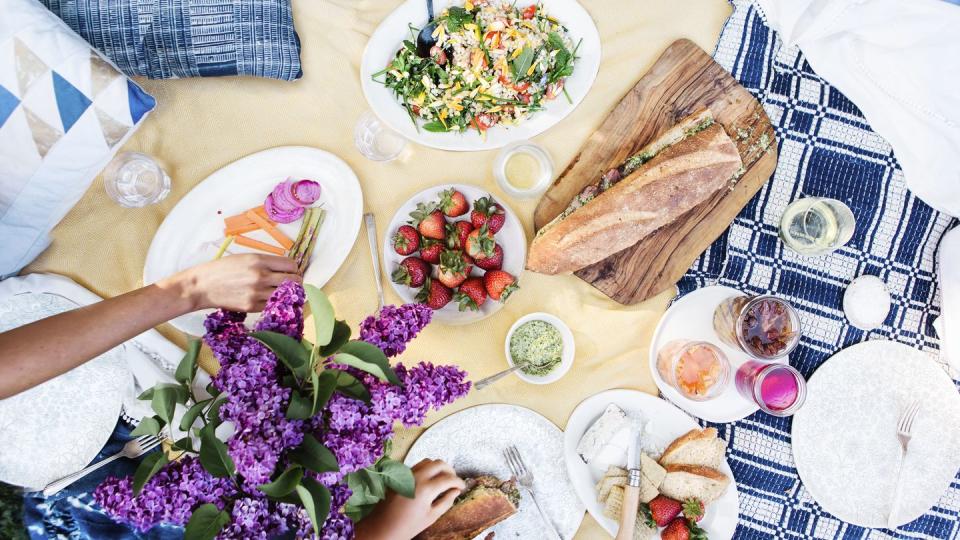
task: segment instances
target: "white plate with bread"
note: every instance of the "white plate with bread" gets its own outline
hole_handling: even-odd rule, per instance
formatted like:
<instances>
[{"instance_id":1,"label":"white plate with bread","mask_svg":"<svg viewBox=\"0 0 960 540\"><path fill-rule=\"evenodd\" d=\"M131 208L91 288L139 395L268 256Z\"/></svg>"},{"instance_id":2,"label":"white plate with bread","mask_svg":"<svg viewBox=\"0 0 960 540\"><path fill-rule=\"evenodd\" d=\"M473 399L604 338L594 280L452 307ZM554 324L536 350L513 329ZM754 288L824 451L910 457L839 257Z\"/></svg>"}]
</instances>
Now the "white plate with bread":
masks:
<instances>
[{"instance_id":1,"label":"white plate with bread","mask_svg":"<svg viewBox=\"0 0 960 540\"><path fill-rule=\"evenodd\" d=\"M650 501L659 497L658 503L668 498L682 503L692 498L704 503L704 515L694 525L704 530L710 540L726 540L734 535L738 516L738 493L733 474L725 458L726 444L713 428L701 429L691 417L665 400L635 390L617 389L599 393L581 402L569 417L564 436L564 457L570 478L576 492L590 513L607 532L616 537L618 529L619 505L626 479L625 467L627 450L636 421L642 422L641 465L642 480L640 492L641 507L645 507L638 517L634 540L659 538L661 529L648 524ZM682 514L671 521L685 519Z\"/></svg>"}]
</instances>

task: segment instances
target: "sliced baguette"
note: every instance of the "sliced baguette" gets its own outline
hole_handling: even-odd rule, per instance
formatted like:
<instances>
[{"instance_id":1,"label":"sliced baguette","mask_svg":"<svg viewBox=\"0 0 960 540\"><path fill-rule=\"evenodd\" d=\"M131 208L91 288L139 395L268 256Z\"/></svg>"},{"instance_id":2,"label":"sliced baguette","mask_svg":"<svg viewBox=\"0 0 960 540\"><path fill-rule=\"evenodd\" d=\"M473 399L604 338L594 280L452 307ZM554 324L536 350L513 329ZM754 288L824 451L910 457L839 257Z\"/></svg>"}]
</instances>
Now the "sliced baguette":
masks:
<instances>
[{"instance_id":1,"label":"sliced baguette","mask_svg":"<svg viewBox=\"0 0 960 540\"><path fill-rule=\"evenodd\" d=\"M730 480L726 475L712 468L702 466L670 464L665 467L666 475L660 486L660 493L676 500L685 500L689 498L699 499L706 505L720 497L728 487Z\"/></svg>"},{"instance_id":2,"label":"sliced baguette","mask_svg":"<svg viewBox=\"0 0 960 540\"><path fill-rule=\"evenodd\" d=\"M694 429L673 441L662 454L659 463L664 466L672 464L695 465L719 470L725 458L726 442L719 438L716 429L712 428L701 429Z\"/></svg>"}]
</instances>

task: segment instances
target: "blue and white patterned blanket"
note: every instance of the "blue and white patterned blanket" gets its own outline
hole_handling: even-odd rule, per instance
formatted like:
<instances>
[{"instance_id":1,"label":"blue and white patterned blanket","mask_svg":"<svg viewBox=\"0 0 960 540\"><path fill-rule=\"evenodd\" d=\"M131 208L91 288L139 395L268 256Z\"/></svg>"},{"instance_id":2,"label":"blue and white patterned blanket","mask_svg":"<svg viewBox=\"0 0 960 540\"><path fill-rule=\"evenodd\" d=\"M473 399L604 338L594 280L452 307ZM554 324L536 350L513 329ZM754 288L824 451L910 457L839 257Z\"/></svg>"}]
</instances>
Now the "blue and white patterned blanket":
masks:
<instances>
[{"instance_id":1,"label":"blue and white patterned blanket","mask_svg":"<svg viewBox=\"0 0 960 540\"><path fill-rule=\"evenodd\" d=\"M762 103L776 130L780 159L773 177L736 218L730 229L701 256L680 283L681 295L703 285L718 283L753 293L772 293L790 300L802 313L805 335L789 361L807 377L838 349L869 339L886 338L934 352L939 344L931 324L940 311L934 264L940 238L957 220L937 212L908 192L901 169L887 141L872 131L856 106L816 74L796 47L786 48L764 21L761 12L747 0L733 0L735 11L723 30L714 58ZM715 426L729 443L728 457L740 490L740 514L736 538L957 538L960 534L960 477L927 514L895 531L866 529L840 521L821 508L804 488L794 467L790 444L790 420L757 413L741 421ZM783 246L778 237L778 220L788 203L802 196L824 196L846 201L856 216L857 230L851 242L830 256L803 259ZM883 326L870 333L848 325L840 308L844 288L855 276L876 274L886 282L893 298L893 307Z\"/></svg>"}]
</instances>

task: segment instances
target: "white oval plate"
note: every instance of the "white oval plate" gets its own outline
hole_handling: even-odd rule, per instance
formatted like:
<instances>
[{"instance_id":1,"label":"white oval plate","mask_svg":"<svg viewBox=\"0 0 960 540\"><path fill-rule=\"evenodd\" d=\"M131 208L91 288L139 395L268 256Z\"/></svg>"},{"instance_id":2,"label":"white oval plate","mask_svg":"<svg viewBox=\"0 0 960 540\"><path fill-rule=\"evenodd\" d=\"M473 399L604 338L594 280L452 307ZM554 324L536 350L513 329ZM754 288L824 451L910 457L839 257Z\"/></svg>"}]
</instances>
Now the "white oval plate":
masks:
<instances>
[{"instance_id":1,"label":"white oval plate","mask_svg":"<svg viewBox=\"0 0 960 540\"><path fill-rule=\"evenodd\" d=\"M512 476L502 453L510 445L516 446L527 467L534 476L534 491L539 502L562 538L566 540L573 538L584 517L584 507L575 495L562 459L563 449L563 435L560 429L541 415L527 408L506 404L476 405L439 421L423 433L412 446L404 461L410 467L424 459L439 459L449 463L462 477L489 473L503 480ZM487 533L494 532L496 538L532 540L551 537L545 533L543 523L528 493L521 489L523 497L517 514L489 529L477 538L485 538Z\"/></svg>"},{"instance_id":2,"label":"white oval plate","mask_svg":"<svg viewBox=\"0 0 960 540\"><path fill-rule=\"evenodd\" d=\"M604 410L610 403L614 403L629 415L640 417L653 424L648 436L643 443L644 449L656 449L658 454L672 441L691 430L699 427L693 419L667 401L639 391L622 389L616 389L602 392L588 398L579 404L568 420L564 435L564 456L569 474L575 490L589 512L610 535L615 537L618 529L618 522L603 516L603 507L597 500L595 487L605 472L584 462L577 452L579 441L590 426L602 415ZM722 496L707 507L704 519L698 524L708 533L710 540L725 540L731 538L735 532L738 516L738 493L735 478L725 459L720 471L730 477L731 483Z\"/></svg>"},{"instance_id":3,"label":"white oval plate","mask_svg":"<svg viewBox=\"0 0 960 540\"><path fill-rule=\"evenodd\" d=\"M433 133L417 128L390 89L372 79L372 75L380 71L391 62L404 39L410 39L409 23L418 27L426 22L427 15L424 0L408 0L385 18L372 35L363 54L360 71L361 85L368 103L381 120L408 139L425 146L447 150L470 151L496 149L512 142L531 138L548 129L572 112L585 96L596 78L601 58L601 44L598 31L589 13L576 0L539 0L551 15L567 28L574 43L582 39L573 73L564 83L572 103L562 96L547 103L544 110L539 111L518 125L510 127L496 126L487 131L485 137L474 131L462 133ZM439 13L450 5L462 5L462 1L434 0L435 12ZM517 4L522 7L538 2L521 0Z\"/></svg>"},{"instance_id":4,"label":"white oval plate","mask_svg":"<svg viewBox=\"0 0 960 540\"><path fill-rule=\"evenodd\" d=\"M321 184L321 197L316 206L322 205L326 212L313 255L304 277L305 282L321 287L335 274L351 250L358 233L362 216L362 192L356 175L344 161L329 152L311 147L290 146L273 148L249 155L225 166L202 181L181 199L161 224L150 246L144 267L143 282L149 284L187 268L211 260L223 238L223 218L259 205L278 183L290 177L313 179ZM202 310L173 319L171 325L186 333L197 336L204 335L203 320L213 310ZM300 220L278 226L291 239L299 233ZM263 231L255 231L249 237L275 243ZM229 248L229 253L258 252L234 244Z\"/></svg>"},{"instance_id":5,"label":"white oval plate","mask_svg":"<svg viewBox=\"0 0 960 540\"><path fill-rule=\"evenodd\" d=\"M649 351L649 366L656 385L665 398L696 417L712 422L725 423L742 419L757 411L759 406L739 395L734 382L737 368L750 359L747 354L722 342L713 329L713 316L716 306L726 298L743 293L735 289L723 286L708 286L694 291L675 302L662 317L655 331ZM699 402L686 398L661 378L657 369L657 353L667 343L676 339L688 339L709 342L722 350L730 362L730 375L728 385L720 395L711 400Z\"/></svg>"},{"instance_id":6,"label":"white oval plate","mask_svg":"<svg viewBox=\"0 0 960 540\"><path fill-rule=\"evenodd\" d=\"M921 407L914 423L911 440L903 465L898 509L893 516L894 525L899 526L914 520L934 506L955 479L960 463L960 398L953 382L931 355L903 344L884 340L875 340L854 345L838 352L816 370L807 385L807 396L803 407L794 415L792 425L792 450L797 471L806 489L825 510L843 520L863 527L887 528L901 450L895 429L901 414L916 399L921 400Z\"/></svg>"},{"instance_id":7,"label":"white oval plate","mask_svg":"<svg viewBox=\"0 0 960 540\"><path fill-rule=\"evenodd\" d=\"M481 197L493 195L479 187L462 184L445 184L426 189L414 195L397 210L385 232L382 244L384 272L397 294L407 303L416 302L415 297L419 289L399 285L390 280L391 274L406 256L398 255L392 246L392 239L398 228L410 219L409 213L416 209L417 203L438 200L440 192L453 187L464 194L468 201L472 210L473 202ZM495 199L505 210L506 219L504 225L494 237L504 250L503 270L511 274L518 280L525 264L527 243L525 233L522 225L512 210L500 199ZM504 303L488 299L478 311L459 311L457 303L453 301L441 309L434 312L433 320L453 325L469 324L487 318L498 311ZM471 275L478 276L483 275L484 271L475 266ZM455 220L469 220L470 211Z\"/></svg>"}]
</instances>

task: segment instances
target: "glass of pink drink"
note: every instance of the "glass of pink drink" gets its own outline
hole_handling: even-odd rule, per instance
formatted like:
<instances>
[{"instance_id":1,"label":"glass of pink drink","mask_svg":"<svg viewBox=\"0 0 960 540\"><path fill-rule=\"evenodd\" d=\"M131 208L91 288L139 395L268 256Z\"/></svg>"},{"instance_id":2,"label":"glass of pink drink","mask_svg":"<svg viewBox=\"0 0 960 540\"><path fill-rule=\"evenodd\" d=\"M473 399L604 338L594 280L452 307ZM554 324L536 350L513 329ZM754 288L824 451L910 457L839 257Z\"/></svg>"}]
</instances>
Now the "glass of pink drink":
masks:
<instances>
[{"instance_id":1,"label":"glass of pink drink","mask_svg":"<svg viewBox=\"0 0 960 540\"><path fill-rule=\"evenodd\" d=\"M741 365L735 376L735 383L738 391L743 397L756 403L764 412L776 416L791 416L803 405L806 395L806 384L802 375L793 367L783 364L773 364L751 360Z\"/></svg>"}]
</instances>

